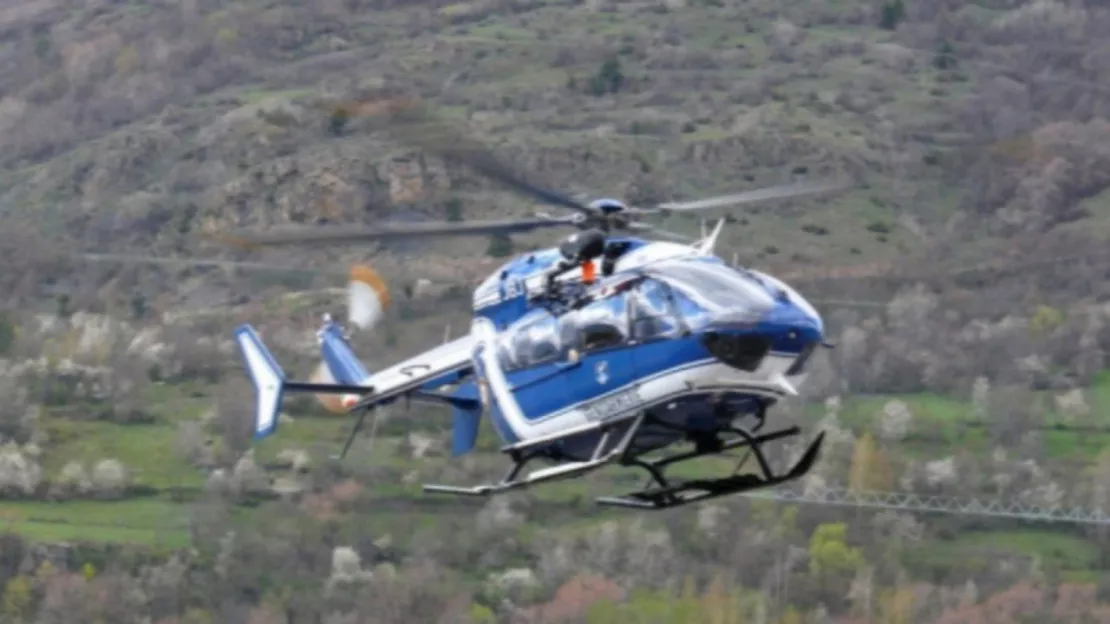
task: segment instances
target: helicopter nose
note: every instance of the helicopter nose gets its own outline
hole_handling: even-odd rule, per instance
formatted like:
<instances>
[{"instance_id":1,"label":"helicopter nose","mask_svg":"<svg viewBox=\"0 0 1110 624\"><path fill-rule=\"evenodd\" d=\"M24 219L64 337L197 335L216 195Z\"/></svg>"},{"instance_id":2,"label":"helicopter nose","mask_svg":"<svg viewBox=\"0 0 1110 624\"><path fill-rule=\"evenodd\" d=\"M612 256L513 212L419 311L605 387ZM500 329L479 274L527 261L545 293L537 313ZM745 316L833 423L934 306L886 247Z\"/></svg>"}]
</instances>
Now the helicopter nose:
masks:
<instances>
[{"instance_id":1,"label":"helicopter nose","mask_svg":"<svg viewBox=\"0 0 1110 624\"><path fill-rule=\"evenodd\" d=\"M823 338L822 324L819 319L811 315L799 307L788 301L779 301L764 317L761 324L762 329L773 339L771 350L785 352L796 352L813 343L821 342Z\"/></svg>"},{"instance_id":2,"label":"helicopter nose","mask_svg":"<svg viewBox=\"0 0 1110 624\"><path fill-rule=\"evenodd\" d=\"M801 353L810 345L820 342L823 338L820 321L788 301L778 301L774 306L759 315L748 315L733 313L722 314L706 326L701 337L702 343L713 356L725 363L741 370L752 372L758 368L767 354L773 351L783 353Z\"/></svg>"}]
</instances>

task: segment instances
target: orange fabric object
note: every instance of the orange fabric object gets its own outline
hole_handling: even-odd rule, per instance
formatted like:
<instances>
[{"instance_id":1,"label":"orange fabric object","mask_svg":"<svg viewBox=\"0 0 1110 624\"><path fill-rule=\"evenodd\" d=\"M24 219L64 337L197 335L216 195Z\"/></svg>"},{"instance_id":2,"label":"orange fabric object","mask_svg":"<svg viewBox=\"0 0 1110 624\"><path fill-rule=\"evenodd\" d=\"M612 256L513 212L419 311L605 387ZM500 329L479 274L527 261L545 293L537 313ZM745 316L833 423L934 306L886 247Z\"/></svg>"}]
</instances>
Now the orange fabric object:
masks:
<instances>
[{"instance_id":1,"label":"orange fabric object","mask_svg":"<svg viewBox=\"0 0 1110 624\"><path fill-rule=\"evenodd\" d=\"M592 284L595 279L595 268L592 261L587 261L582 264L582 279L584 284Z\"/></svg>"}]
</instances>

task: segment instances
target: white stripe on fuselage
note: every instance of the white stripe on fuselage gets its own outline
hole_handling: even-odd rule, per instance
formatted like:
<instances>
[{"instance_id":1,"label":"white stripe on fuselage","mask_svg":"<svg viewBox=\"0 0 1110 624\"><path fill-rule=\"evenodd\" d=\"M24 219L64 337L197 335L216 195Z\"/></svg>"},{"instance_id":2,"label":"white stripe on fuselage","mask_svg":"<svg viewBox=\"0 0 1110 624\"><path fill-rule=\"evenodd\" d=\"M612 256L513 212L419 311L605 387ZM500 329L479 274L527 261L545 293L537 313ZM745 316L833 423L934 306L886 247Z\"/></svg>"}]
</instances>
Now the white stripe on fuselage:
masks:
<instances>
[{"instance_id":1,"label":"white stripe on fuselage","mask_svg":"<svg viewBox=\"0 0 1110 624\"><path fill-rule=\"evenodd\" d=\"M535 419L526 418L498 361L496 343L498 335L489 319L475 318L472 330L478 344L483 345L481 357L492 397L496 402L503 419L521 441L555 434L595 422L598 404L610 403L609 412L599 415L605 420L649 408L679 396L697 393L697 388L704 388L708 391L733 391L774 398L790 393L779 380L798 356L769 354L759 369L753 373L742 371L712 359L689 362L631 382L592 399L567 406ZM804 379L804 374L786 378L796 388Z\"/></svg>"}]
</instances>

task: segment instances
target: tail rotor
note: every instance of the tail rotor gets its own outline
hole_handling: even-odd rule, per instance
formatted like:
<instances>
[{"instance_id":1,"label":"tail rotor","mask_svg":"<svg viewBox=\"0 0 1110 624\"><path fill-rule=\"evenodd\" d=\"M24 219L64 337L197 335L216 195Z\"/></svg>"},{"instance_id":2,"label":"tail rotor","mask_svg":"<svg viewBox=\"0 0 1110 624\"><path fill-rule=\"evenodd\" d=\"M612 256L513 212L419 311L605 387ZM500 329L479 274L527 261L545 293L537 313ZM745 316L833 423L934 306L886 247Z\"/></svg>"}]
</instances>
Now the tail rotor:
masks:
<instances>
[{"instance_id":1,"label":"tail rotor","mask_svg":"<svg viewBox=\"0 0 1110 624\"><path fill-rule=\"evenodd\" d=\"M385 282L377 272L367 265L353 265L348 273L347 296L347 319L350 326L358 330L367 331L376 326L382 319L386 310L392 302ZM330 315L325 313L322 326L318 333L323 358L317 365L310 378L313 383L330 384L340 383L349 385L361 383L366 374L346 342L345 332L333 321ZM325 409L335 414L346 414L359 398L355 395L316 394L316 398Z\"/></svg>"}]
</instances>

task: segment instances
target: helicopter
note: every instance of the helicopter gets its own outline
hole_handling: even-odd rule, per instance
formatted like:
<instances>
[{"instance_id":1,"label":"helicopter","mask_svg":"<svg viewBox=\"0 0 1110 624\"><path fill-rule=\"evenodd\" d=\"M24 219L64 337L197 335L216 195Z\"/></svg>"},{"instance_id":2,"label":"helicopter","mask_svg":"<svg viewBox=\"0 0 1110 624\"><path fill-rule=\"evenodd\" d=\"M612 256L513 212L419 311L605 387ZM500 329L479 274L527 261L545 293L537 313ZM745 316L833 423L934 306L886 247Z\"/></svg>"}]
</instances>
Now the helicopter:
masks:
<instances>
[{"instance_id":1,"label":"helicopter","mask_svg":"<svg viewBox=\"0 0 1110 624\"><path fill-rule=\"evenodd\" d=\"M473 321L469 333L372 374L350 347L350 330L326 315L317 335L322 361L308 381L290 381L251 324L240 325L233 333L255 392L255 439L274 434L285 393L312 393L330 410L357 413L357 420L338 458L344 458L369 413L399 400L436 403L452 409L452 456L472 452L482 423L487 420L504 445L500 451L511 460L507 474L500 481L465 487L427 483L425 493L486 496L586 474L609 465L643 468L653 484L630 494L597 498L598 504L639 509L664 509L795 480L808 473L818 458L825 434L819 432L788 471L774 472L763 448L766 443L801 436L799 426L764 431L770 407L797 393L814 350L825 346L822 317L797 291L766 273L730 266L713 253L725 221L720 219L710 235L688 244L618 234L613 231L659 232L636 219L642 215L686 211L829 191L843 186L830 183L802 183L690 202L635 208L613 199L583 201L530 182L472 142L458 136L436 142L423 133L416 142L424 149L458 161L526 196L574 210L577 214L497 221L409 225L369 229L348 227L222 236L223 241L247 247L519 232L552 227L578 228L558 246L513 257L473 290ZM377 325L391 300L384 280L369 266L355 265L348 276L348 324L363 331ZM758 463L758 473L673 481L664 474L670 465L745 447ZM692 443L693 449L653 456L681 443ZM520 475L534 459L554 464Z\"/></svg>"}]
</instances>

